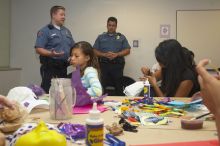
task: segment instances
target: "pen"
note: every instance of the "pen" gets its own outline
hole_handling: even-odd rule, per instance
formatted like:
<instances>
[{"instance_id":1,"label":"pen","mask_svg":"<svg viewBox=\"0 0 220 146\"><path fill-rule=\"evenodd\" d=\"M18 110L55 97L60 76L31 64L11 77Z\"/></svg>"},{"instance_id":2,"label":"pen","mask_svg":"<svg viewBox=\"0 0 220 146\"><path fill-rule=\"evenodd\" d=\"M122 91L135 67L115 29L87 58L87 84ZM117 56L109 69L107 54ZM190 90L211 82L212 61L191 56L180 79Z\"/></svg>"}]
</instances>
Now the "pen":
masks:
<instances>
[{"instance_id":1,"label":"pen","mask_svg":"<svg viewBox=\"0 0 220 146\"><path fill-rule=\"evenodd\" d=\"M220 75L217 65L213 64L210 59L209 62L209 63L212 67L217 73L219 75Z\"/></svg>"},{"instance_id":2,"label":"pen","mask_svg":"<svg viewBox=\"0 0 220 146\"><path fill-rule=\"evenodd\" d=\"M199 116L192 118L189 120L194 120L199 119L206 116L212 114L209 112L204 114L203 114Z\"/></svg>"}]
</instances>

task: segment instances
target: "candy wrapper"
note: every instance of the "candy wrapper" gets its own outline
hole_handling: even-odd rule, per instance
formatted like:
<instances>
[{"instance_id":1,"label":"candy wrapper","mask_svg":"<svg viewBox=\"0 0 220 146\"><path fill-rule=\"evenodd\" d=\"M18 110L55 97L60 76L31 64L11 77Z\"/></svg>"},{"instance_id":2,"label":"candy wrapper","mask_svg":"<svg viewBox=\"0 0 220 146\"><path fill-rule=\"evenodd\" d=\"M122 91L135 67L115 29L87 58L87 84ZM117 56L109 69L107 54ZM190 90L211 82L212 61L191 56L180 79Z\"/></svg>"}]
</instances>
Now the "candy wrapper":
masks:
<instances>
[{"instance_id":1,"label":"candy wrapper","mask_svg":"<svg viewBox=\"0 0 220 146\"><path fill-rule=\"evenodd\" d=\"M44 93L45 95L45 92L40 86L32 84L31 84L26 87L30 88L32 91L33 92L34 92L37 97L42 96Z\"/></svg>"},{"instance_id":2,"label":"candy wrapper","mask_svg":"<svg viewBox=\"0 0 220 146\"><path fill-rule=\"evenodd\" d=\"M61 123L57 126L60 131L66 135L67 139L69 139L75 141L81 139L85 139L86 135L86 129L84 125L78 124L65 123Z\"/></svg>"},{"instance_id":3,"label":"candy wrapper","mask_svg":"<svg viewBox=\"0 0 220 146\"><path fill-rule=\"evenodd\" d=\"M150 114L146 113L142 115L140 115L140 120L142 125L167 125L169 123L168 118L164 117L158 116L154 114L148 113Z\"/></svg>"}]
</instances>

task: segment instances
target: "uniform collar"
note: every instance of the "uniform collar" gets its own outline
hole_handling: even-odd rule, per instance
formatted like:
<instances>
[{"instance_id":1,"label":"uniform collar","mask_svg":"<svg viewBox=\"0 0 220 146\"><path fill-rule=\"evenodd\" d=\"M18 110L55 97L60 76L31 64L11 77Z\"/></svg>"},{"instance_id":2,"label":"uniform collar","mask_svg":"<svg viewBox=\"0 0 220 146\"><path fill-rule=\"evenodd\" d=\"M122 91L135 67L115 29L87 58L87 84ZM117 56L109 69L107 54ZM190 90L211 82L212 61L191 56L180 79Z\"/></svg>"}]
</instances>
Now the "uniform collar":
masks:
<instances>
[{"instance_id":1,"label":"uniform collar","mask_svg":"<svg viewBox=\"0 0 220 146\"><path fill-rule=\"evenodd\" d=\"M52 25L56 28L56 29L61 30L61 26L59 26L55 24Z\"/></svg>"},{"instance_id":2,"label":"uniform collar","mask_svg":"<svg viewBox=\"0 0 220 146\"><path fill-rule=\"evenodd\" d=\"M107 35L111 36L115 36L117 33L118 32L111 33L107 32Z\"/></svg>"}]
</instances>

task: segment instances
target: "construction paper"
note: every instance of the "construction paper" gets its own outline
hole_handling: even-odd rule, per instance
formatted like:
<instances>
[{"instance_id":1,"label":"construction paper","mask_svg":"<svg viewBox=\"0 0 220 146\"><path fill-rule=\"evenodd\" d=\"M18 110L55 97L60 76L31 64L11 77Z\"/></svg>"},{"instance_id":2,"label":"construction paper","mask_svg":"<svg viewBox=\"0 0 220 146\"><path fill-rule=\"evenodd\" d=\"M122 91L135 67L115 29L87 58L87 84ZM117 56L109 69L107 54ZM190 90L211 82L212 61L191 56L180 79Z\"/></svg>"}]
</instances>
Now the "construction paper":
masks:
<instances>
[{"instance_id":1,"label":"construction paper","mask_svg":"<svg viewBox=\"0 0 220 146\"><path fill-rule=\"evenodd\" d=\"M90 110L91 110L93 105L84 105L86 106L74 107L73 108L73 114L88 114ZM101 112L103 112L108 110L107 107L106 107L102 105L97 105L97 109Z\"/></svg>"},{"instance_id":2,"label":"construction paper","mask_svg":"<svg viewBox=\"0 0 220 146\"><path fill-rule=\"evenodd\" d=\"M135 145L129 145L132 146L219 146L219 141L217 140L208 140L206 141L202 141L186 142L181 142L173 143L157 144L151 144Z\"/></svg>"}]
</instances>

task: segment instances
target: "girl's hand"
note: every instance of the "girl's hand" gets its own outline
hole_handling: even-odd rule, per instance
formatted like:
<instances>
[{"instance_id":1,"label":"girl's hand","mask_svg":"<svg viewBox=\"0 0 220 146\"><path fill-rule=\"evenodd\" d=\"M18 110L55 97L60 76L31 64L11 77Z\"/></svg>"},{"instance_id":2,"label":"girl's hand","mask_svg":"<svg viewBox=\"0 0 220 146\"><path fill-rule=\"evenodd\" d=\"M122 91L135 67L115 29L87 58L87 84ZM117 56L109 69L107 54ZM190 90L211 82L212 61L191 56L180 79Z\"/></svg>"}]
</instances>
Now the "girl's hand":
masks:
<instances>
[{"instance_id":1,"label":"girl's hand","mask_svg":"<svg viewBox=\"0 0 220 146\"><path fill-rule=\"evenodd\" d=\"M12 109L14 108L14 105L15 103L9 100L5 97L1 95L0 96L0 105L2 105Z\"/></svg>"},{"instance_id":2,"label":"girl's hand","mask_svg":"<svg viewBox=\"0 0 220 146\"><path fill-rule=\"evenodd\" d=\"M139 77L139 80L142 81L146 81L148 79L145 77Z\"/></svg>"},{"instance_id":3,"label":"girl's hand","mask_svg":"<svg viewBox=\"0 0 220 146\"><path fill-rule=\"evenodd\" d=\"M150 84L153 86L155 86L157 83L156 77L153 75L149 76L147 76L148 79Z\"/></svg>"},{"instance_id":4,"label":"girl's hand","mask_svg":"<svg viewBox=\"0 0 220 146\"><path fill-rule=\"evenodd\" d=\"M201 92L197 92L194 94L193 95L191 98L191 101L193 101L203 98L201 96Z\"/></svg>"},{"instance_id":5,"label":"girl's hand","mask_svg":"<svg viewBox=\"0 0 220 146\"><path fill-rule=\"evenodd\" d=\"M147 67L143 67L142 66L141 71L145 77L151 75L150 69Z\"/></svg>"}]
</instances>

